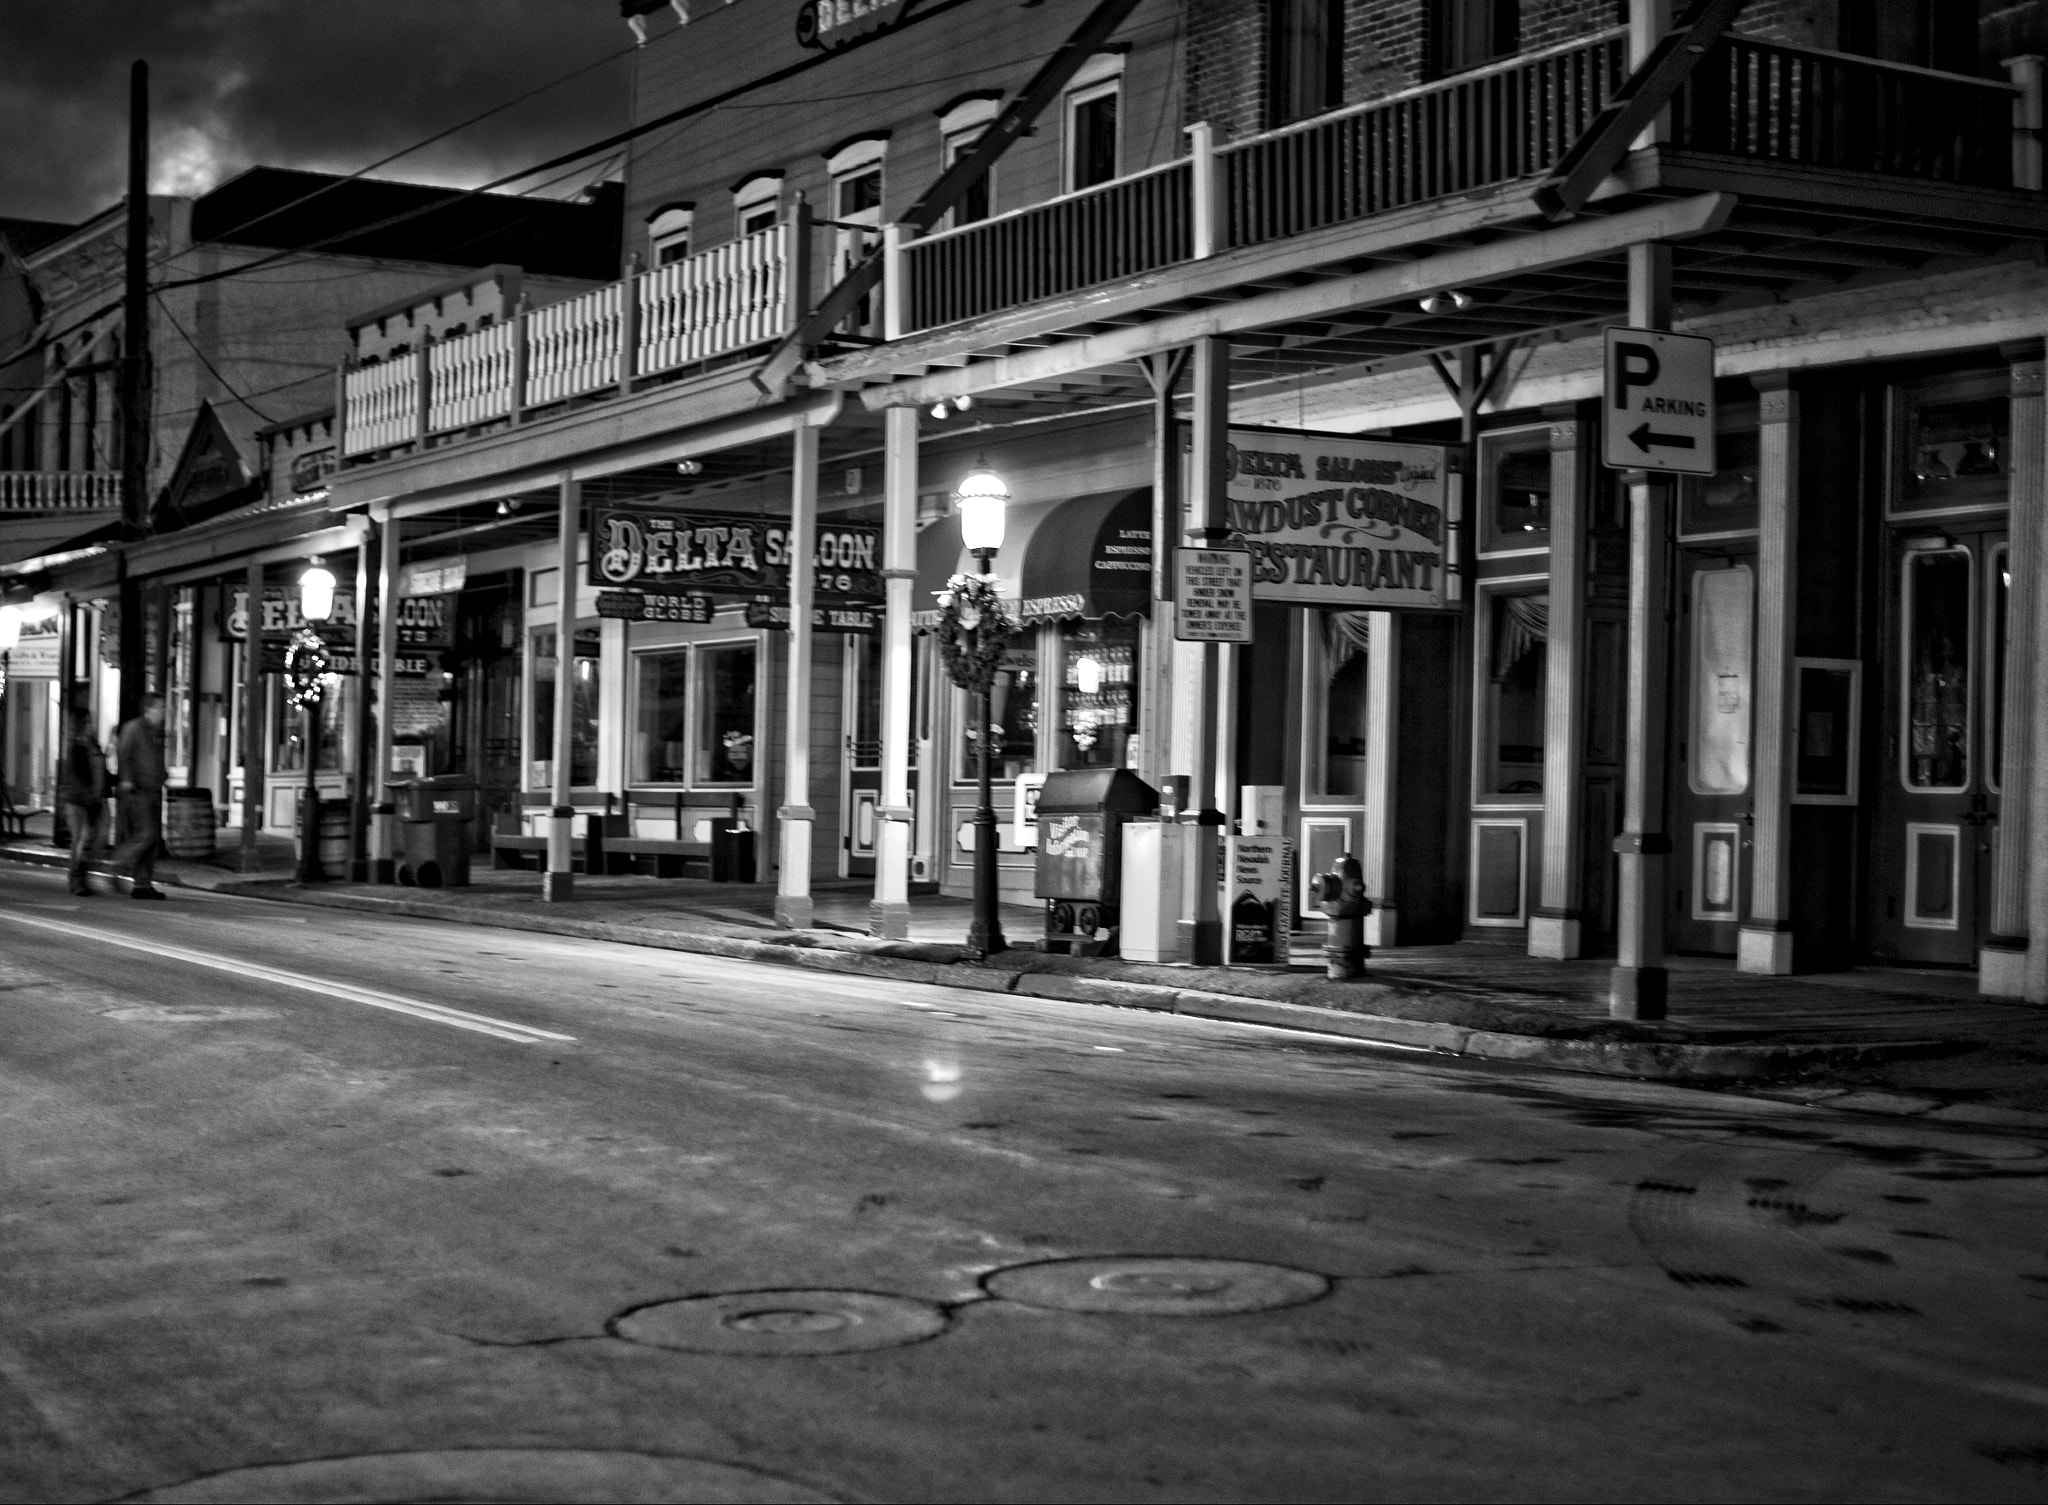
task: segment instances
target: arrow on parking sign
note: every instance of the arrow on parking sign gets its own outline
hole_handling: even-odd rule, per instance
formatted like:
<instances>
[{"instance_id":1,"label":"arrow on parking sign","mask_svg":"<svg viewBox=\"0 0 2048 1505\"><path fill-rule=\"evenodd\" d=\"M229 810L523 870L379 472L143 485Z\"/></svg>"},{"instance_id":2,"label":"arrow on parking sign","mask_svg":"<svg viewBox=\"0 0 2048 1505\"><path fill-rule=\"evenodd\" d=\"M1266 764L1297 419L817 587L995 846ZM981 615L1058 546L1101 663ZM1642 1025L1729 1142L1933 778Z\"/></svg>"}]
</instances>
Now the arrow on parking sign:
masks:
<instances>
[{"instance_id":1,"label":"arrow on parking sign","mask_svg":"<svg viewBox=\"0 0 2048 1505\"><path fill-rule=\"evenodd\" d=\"M1651 431L1650 424L1646 421L1627 435L1637 448L1647 454L1653 445L1681 449L1694 449L1697 441L1691 435L1656 432Z\"/></svg>"}]
</instances>

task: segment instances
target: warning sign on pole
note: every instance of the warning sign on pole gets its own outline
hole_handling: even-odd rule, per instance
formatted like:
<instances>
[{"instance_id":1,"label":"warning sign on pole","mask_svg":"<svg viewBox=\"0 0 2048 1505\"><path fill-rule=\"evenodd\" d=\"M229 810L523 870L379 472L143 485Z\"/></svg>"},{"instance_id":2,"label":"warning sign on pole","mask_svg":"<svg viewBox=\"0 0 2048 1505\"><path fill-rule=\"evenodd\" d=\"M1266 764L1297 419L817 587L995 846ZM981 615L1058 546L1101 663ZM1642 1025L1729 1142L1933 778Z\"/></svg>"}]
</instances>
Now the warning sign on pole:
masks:
<instances>
[{"instance_id":1,"label":"warning sign on pole","mask_svg":"<svg viewBox=\"0 0 2048 1505\"><path fill-rule=\"evenodd\" d=\"M1240 548L1204 548L1182 547L1175 550L1175 637L1182 641L1244 643L1252 642L1252 573L1250 552Z\"/></svg>"},{"instance_id":2,"label":"warning sign on pole","mask_svg":"<svg viewBox=\"0 0 2048 1505\"><path fill-rule=\"evenodd\" d=\"M1608 328L1605 339L1603 461L1609 468L1707 475L1715 472L1714 344L1710 339L1632 328Z\"/></svg>"}]
</instances>

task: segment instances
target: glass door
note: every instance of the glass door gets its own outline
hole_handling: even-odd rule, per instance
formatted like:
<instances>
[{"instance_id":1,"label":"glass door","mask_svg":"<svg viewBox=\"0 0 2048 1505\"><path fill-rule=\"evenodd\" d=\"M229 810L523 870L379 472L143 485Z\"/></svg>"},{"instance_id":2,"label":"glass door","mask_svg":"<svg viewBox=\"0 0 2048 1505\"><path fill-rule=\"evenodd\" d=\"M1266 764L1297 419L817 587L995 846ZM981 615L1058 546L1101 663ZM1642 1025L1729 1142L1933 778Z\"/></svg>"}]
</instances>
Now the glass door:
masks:
<instances>
[{"instance_id":1,"label":"glass door","mask_svg":"<svg viewBox=\"0 0 2048 1505\"><path fill-rule=\"evenodd\" d=\"M1882 758L1872 833L1869 950L1878 961L1972 966L1988 929L1992 855L1997 833L2009 574L2003 522L1953 526L1938 534L1893 536L1888 567Z\"/></svg>"},{"instance_id":2,"label":"glass door","mask_svg":"<svg viewBox=\"0 0 2048 1505\"><path fill-rule=\"evenodd\" d=\"M844 640L844 754L842 761L842 875L847 876L874 876L879 830L877 812L881 797L882 765L882 639L879 633L848 635Z\"/></svg>"}]
</instances>

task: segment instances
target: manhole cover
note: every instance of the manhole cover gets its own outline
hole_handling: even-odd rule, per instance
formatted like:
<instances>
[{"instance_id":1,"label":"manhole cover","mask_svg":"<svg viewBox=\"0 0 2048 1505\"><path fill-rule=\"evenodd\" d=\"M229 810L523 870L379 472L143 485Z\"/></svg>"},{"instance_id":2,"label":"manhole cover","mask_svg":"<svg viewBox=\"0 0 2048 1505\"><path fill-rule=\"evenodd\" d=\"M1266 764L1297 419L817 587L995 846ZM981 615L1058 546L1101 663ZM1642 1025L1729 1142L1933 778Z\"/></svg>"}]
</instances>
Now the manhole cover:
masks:
<instances>
[{"instance_id":1,"label":"manhole cover","mask_svg":"<svg viewBox=\"0 0 2048 1505\"><path fill-rule=\"evenodd\" d=\"M1212 1316L1280 1308L1315 1300L1328 1292L1331 1282L1319 1273L1257 1262L1194 1258L1161 1257L1072 1259L1030 1264L997 1271L984 1278L983 1285L994 1297L1033 1306L1075 1312L1174 1316Z\"/></svg>"},{"instance_id":2,"label":"manhole cover","mask_svg":"<svg viewBox=\"0 0 2048 1505\"><path fill-rule=\"evenodd\" d=\"M163 1023L195 1023L276 1018L276 1011L267 1008L219 1005L170 1005L146 1004L124 1006L101 1011L104 1016L128 1022Z\"/></svg>"},{"instance_id":3,"label":"manhole cover","mask_svg":"<svg viewBox=\"0 0 2048 1505\"><path fill-rule=\"evenodd\" d=\"M834 1498L802 1485L737 1465L701 1459L622 1452L524 1449L479 1449L393 1453L238 1468L126 1497L136 1501L202 1505L237 1505L241 1502L335 1502L339 1505L379 1505L383 1502L569 1502L662 1502L667 1505L733 1501L751 1505L809 1505Z\"/></svg>"},{"instance_id":4,"label":"manhole cover","mask_svg":"<svg viewBox=\"0 0 2048 1505\"><path fill-rule=\"evenodd\" d=\"M638 1309L612 1322L612 1332L630 1341L691 1352L772 1356L821 1355L883 1348L917 1342L939 1334L949 1324L946 1312L936 1305L903 1297L850 1290L770 1290L729 1293L667 1301Z\"/></svg>"}]
</instances>

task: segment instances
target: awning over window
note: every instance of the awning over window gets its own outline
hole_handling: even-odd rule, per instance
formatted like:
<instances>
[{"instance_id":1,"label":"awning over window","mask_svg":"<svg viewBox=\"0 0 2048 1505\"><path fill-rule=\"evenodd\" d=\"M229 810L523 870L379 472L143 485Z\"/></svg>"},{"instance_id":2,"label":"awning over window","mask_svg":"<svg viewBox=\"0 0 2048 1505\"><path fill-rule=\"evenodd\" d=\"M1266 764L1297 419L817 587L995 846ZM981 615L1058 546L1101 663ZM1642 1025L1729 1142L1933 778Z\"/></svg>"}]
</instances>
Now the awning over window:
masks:
<instances>
[{"instance_id":1,"label":"awning over window","mask_svg":"<svg viewBox=\"0 0 2048 1505\"><path fill-rule=\"evenodd\" d=\"M992 563L999 589L1025 625L1058 620L1150 615L1152 557L1150 488L1144 488L1015 505L1009 511L1004 546ZM918 574L913 594L913 623L920 628L935 626L939 617L934 599L952 573L974 573L976 563L962 545L957 516L932 522L918 537Z\"/></svg>"}]
</instances>

